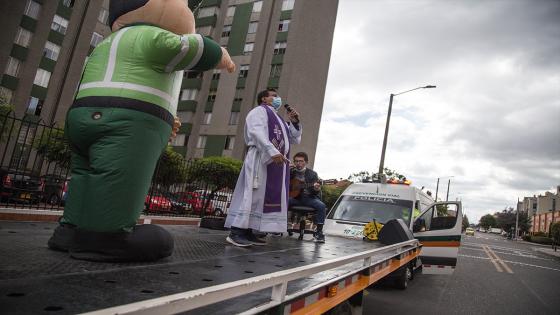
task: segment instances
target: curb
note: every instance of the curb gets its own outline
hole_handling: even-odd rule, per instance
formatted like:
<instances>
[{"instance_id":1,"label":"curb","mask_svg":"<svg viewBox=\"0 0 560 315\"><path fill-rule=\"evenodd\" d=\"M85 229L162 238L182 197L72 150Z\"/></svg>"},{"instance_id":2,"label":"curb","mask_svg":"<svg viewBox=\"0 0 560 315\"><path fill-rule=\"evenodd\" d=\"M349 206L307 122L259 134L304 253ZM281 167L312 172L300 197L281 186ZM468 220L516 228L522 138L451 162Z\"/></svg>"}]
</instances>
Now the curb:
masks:
<instances>
[{"instance_id":1,"label":"curb","mask_svg":"<svg viewBox=\"0 0 560 315\"><path fill-rule=\"evenodd\" d=\"M43 222L58 222L64 211L44 210L39 210L20 208L16 209L10 208L0 208L0 221L20 221ZM150 215L141 215L138 220L138 224L148 224L171 225L190 225L199 226L200 224L201 218L180 217L154 216Z\"/></svg>"}]
</instances>

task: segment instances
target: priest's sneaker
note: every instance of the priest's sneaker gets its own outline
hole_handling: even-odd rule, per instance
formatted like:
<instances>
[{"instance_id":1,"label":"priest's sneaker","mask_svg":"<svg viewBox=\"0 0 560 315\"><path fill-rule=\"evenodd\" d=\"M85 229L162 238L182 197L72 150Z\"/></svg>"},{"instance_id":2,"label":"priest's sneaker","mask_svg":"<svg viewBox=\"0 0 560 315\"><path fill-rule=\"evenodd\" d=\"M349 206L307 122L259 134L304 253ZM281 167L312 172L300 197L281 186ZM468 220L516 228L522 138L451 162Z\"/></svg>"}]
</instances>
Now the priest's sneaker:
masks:
<instances>
[{"instance_id":1,"label":"priest's sneaker","mask_svg":"<svg viewBox=\"0 0 560 315\"><path fill-rule=\"evenodd\" d=\"M323 233L321 232L315 232L313 238L314 238L314 242L319 243L325 243L325 237Z\"/></svg>"},{"instance_id":2,"label":"priest's sneaker","mask_svg":"<svg viewBox=\"0 0 560 315\"><path fill-rule=\"evenodd\" d=\"M267 244L266 240L262 237L258 237L262 235L260 235L249 231L249 233L247 235L247 240L253 245L261 246Z\"/></svg>"},{"instance_id":3,"label":"priest's sneaker","mask_svg":"<svg viewBox=\"0 0 560 315\"><path fill-rule=\"evenodd\" d=\"M249 241L245 236L233 234L234 233L230 233L230 234L226 239L226 241L236 246L241 247L248 247L254 244L252 243L254 242Z\"/></svg>"}]
</instances>

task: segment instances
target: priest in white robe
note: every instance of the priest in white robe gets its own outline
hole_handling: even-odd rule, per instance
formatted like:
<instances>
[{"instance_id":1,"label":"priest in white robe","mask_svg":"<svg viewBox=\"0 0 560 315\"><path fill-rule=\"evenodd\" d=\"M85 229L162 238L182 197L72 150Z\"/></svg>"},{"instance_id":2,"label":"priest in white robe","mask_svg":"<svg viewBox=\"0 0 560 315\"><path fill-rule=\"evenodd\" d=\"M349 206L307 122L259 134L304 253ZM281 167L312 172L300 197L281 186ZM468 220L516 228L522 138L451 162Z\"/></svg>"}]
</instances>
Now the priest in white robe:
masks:
<instances>
[{"instance_id":1,"label":"priest in white robe","mask_svg":"<svg viewBox=\"0 0 560 315\"><path fill-rule=\"evenodd\" d=\"M298 144L301 139L302 129L298 113L290 107L288 111L289 123L277 114L282 102L275 89L268 89L259 93L257 98L260 105L251 110L247 115L245 129L245 142L249 148L235 188L225 224L232 231L226 240L237 246L263 245L267 243L255 235L253 231L277 233L284 233L287 229L287 215L289 184L289 156L290 144Z\"/></svg>"}]
</instances>

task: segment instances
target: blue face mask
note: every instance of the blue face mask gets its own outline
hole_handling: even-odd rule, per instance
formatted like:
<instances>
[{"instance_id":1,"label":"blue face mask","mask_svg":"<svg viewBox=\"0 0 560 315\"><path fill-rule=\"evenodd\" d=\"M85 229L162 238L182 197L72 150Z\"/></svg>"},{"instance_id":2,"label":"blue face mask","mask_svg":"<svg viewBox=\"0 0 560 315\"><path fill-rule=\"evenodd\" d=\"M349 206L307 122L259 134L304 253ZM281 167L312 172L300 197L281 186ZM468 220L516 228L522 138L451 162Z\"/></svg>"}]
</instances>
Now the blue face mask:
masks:
<instances>
[{"instance_id":1,"label":"blue face mask","mask_svg":"<svg viewBox=\"0 0 560 315\"><path fill-rule=\"evenodd\" d=\"M274 97L272 102L271 104L274 109L277 110L281 107L282 103L281 97Z\"/></svg>"}]
</instances>

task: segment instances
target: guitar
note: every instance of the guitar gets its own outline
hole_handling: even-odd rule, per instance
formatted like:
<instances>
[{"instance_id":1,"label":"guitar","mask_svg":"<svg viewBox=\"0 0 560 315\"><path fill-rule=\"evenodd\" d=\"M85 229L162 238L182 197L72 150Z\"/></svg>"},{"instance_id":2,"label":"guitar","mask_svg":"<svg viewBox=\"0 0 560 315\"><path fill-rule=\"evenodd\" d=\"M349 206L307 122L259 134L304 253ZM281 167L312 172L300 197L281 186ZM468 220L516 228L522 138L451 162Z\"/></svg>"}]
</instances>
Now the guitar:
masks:
<instances>
[{"instance_id":1,"label":"guitar","mask_svg":"<svg viewBox=\"0 0 560 315\"><path fill-rule=\"evenodd\" d=\"M304 189L313 187L315 183L306 183L305 181L299 180L296 178L292 178L290 181L289 197L292 198L296 198L301 194Z\"/></svg>"}]
</instances>

